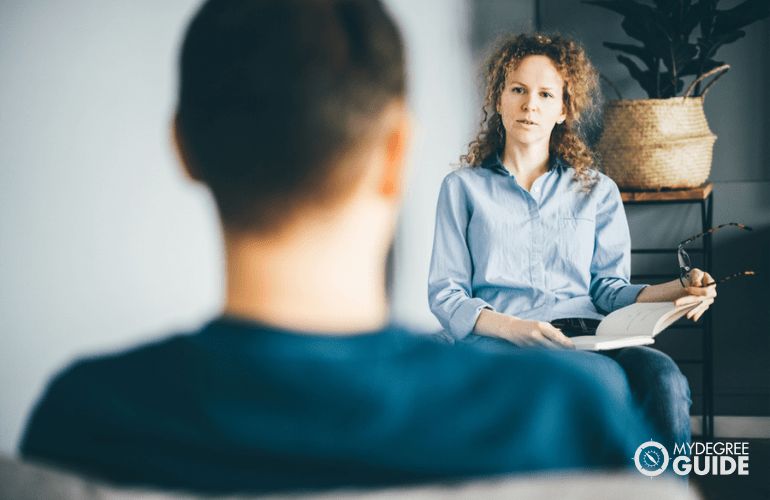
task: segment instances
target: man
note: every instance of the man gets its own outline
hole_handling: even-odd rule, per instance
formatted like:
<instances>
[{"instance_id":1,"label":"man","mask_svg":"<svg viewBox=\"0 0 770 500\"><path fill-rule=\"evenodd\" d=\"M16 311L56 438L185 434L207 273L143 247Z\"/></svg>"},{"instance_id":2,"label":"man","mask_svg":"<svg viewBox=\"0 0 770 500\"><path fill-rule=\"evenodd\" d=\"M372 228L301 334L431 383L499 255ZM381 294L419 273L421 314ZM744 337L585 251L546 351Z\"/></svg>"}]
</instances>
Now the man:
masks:
<instances>
[{"instance_id":1,"label":"man","mask_svg":"<svg viewBox=\"0 0 770 500\"><path fill-rule=\"evenodd\" d=\"M180 88L175 134L182 164L190 176L211 188L223 223L227 278L224 311L201 329L116 354L78 361L54 379L31 416L20 448L24 457L53 463L118 483L217 493L397 484L520 471L629 465L636 446L651 438L638 417L621 370L597 355L548 351L485 352L469 346L444 346L387 323L384 268L402 191L404 152L409 132L402 43L397 29L377 0L211 0L204 5L190 24L182 49Z\"/></svg>"}]
</instances>

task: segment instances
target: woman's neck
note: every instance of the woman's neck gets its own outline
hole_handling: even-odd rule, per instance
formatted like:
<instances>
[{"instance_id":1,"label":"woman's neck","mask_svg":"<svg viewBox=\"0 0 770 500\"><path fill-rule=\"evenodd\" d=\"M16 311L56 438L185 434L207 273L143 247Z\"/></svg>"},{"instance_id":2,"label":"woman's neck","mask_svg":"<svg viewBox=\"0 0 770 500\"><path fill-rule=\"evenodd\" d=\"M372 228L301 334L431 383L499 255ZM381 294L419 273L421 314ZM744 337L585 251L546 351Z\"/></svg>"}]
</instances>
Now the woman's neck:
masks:
<instances>
[{"instance_id":1,"label":"woman's neck","mask_svg":"<svg viewBox=\"0 0 770 500\"><path fill-rule=\"evenodd\" d=\"M501 158L501 162L506 169L515 177L517 182L525 189L529 191L534 181L544 173L548 171L550 154L549 156L548 145L520 145L507 141Z\"/></svg>"}]
</instances>

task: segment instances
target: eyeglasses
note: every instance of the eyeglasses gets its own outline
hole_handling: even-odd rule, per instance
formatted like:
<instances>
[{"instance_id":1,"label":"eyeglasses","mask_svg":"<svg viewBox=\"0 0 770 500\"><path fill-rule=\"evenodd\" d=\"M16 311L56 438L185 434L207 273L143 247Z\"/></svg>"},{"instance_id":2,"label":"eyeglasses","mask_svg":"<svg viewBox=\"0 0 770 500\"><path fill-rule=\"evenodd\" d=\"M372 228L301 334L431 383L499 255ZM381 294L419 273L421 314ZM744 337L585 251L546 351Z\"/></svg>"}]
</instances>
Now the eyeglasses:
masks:
<instances>
[{"instance_id":1,"label":"eyeglasses","mask_svg":"<svg viewBox=\"0 0 770 500\"><path fill-rule=\"evenodd\" d=\"M711 233L721 228L728 226L735 226L752 232L752 228L738 223L729 222L712 228L707 231L694 236L680 243L678 247L678 256L680 271L680 282L684 288L685 286L684 278L689 278L689 274L691 270L691 265L689 256L683 247L687 244L701 237ZM703 287L714 286L735 277L743 275L754 275L754 271L742 271L732 275L710 283L701 285L693 285L699 287Z\"/></svg>"}]
</instances>

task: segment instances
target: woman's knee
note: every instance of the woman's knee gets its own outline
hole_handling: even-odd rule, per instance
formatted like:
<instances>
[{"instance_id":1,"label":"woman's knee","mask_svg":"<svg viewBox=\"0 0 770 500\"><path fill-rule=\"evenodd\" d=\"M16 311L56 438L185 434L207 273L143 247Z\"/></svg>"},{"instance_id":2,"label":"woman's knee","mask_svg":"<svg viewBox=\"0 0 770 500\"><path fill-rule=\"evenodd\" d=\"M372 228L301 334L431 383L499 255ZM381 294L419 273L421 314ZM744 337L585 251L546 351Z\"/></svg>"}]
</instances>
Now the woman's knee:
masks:
<instances>
[{"instance_id":1,"label":"woman's knee","mask_svg":"<svg viewBox=\"0 0 770 500\"><path fill-rule=\"evenodd\" d=\"M662 392L681 397L689 398L690 394L689 384L686 378L677 365L669 356L657 350L646 347L625 348L616 359L626 372L631 381L635 380L644 383L648 389L652 389L659 393Z\"/></svg>"},{"instance_id":2,"label":"woman's knee","mask_svg":"<svg viewBox=\"0 0 770 500\"><path fill-rule=\"evenodd\" d=\"M582 372L603 385L607 391L611 392L624 396L630 393L630 386L625 372L619 364L613 360L607 357L597 353L586 351L562 351L559 353L572 360L570 361L579 367Z\"/></svg>"},{"instance_id":3,"label":"woman's knee","mask_svg":"<svg viewBox=\"0 0 770 500\"><path fill-rule=\"evenodd\" d=\"M690 392L689 383L687 379L675 363L671 362L673 366L661 371L658 375L658 385L662 387L662 389L676 397L689 400Z\"/></svg>"}]
</instances>

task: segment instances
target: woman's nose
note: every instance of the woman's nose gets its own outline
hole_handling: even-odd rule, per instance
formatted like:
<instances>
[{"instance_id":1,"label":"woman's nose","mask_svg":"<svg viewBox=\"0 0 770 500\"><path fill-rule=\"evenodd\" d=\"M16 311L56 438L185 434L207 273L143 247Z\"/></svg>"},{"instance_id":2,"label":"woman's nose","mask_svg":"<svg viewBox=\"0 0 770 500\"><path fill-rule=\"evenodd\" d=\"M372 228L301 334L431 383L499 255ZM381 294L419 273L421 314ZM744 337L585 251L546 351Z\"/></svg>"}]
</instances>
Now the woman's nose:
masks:
<instances>
[{"instance_id":1,"label":"woman's nose","mask_svg":"<svg viewBox=\"0 0 770 500\"><path fill-rule=\"evenodd\" d=\"M536 104L532 101L534 100L528 99L530 100L526 100L523 104L523 110L526 111L534 111L536 108Z\"/></svg>"}]
</instances>

